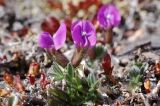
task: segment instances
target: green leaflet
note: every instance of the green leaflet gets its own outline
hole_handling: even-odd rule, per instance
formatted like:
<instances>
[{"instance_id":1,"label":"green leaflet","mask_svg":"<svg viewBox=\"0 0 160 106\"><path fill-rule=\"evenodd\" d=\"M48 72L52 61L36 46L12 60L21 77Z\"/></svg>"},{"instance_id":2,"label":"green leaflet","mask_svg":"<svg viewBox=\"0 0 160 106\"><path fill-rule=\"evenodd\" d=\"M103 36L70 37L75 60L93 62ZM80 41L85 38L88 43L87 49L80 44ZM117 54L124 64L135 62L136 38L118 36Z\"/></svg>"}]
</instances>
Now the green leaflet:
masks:
<instances>
[{"instance_id":1,"label":"green leaflet","mask_svg":"<svg viewBox=\"0 0 160 106\"><path fill-rule=\"evenodd\" d=\"M98 93L97 90L98 86L97 86L99 81L96 78L94 74L88 74L90 75L86 78L81 78L81 77L77 71L77 69L74 69L72 65L70 64L69 63L65 69L62 69L59 65L55 64L53 67L53 74L52 74L55 80L59 81L63 80L66 81L66 86L65 91L63 91L59 88L55 88L55 87L49 90L49 93L52 95L48 102L49 102L50 106L55 105L61 106L63 104L71 106L77 106L81 105L86 102L91 101L95 101L99 99L97 93ZM61 104L56 104L58 103L63 103Z\"/></svg>"}]
</instances>

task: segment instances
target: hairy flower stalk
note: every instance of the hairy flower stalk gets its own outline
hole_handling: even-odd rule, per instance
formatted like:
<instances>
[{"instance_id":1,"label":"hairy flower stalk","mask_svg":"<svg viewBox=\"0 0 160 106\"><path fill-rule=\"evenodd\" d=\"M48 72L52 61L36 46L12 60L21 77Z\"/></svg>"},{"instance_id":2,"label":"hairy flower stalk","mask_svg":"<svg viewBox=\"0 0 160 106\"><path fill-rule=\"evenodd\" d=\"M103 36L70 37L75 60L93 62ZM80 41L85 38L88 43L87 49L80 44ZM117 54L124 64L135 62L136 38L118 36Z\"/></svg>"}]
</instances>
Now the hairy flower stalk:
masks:
<instances>
[{"instance_id":1,"label":"hairy flower stalk","mask_svg":"<svg viewBox=\"0 0 160 106\"><path fill-rule=\"evenodd\" d=\"M56 50L52 48L49 50L48 50L51 56L54 57L54 60L63 67L66 67L69 62L69 61L65 56L60 50Z\"/></svg>"},{"instance_id":2,"label":"hairy flower stalk","mask_svg":"<svg viewBox=\"0 0 160 106\"><path fill-rule=\"evenodd\" d=\"M98 20L101 27L107 31L107 32L104 39L106 43L111 44L112 42L112 29L120 24L121 18L120 13L116 6L112 4L105 4L107 5L103 5L99 10L97 16L97 20Z\"/></svg>"},{"instance_id":3,"label":"hairy flower stalk","mask_svg":"<svg viewBox=\"0 0 160 106\"><path fill-rule=\"evenodd\" d=\"M83 58L84 58L87 51L87 48L77 48L75 51L73 56L71 62L74 67L77 67L80 63Z\"/></svg>"},{"instance_id":4,"label":"hairy flower stalk","mask_svg":"<svg viewBox=\"0 0 160 106\"><path fill-rule=\"evenodd\" d=\"M77 21L72 24L71 30L72 36L74 43L76 46L77 47L72 58L71 62L74 67L77 67L80 63L82 59L85 55L88 49L88 48L92 48L96 43L96 33L95 29L93 25L90 21L86 20L79 20Z\"/></svg>"},{"instance_id":5,"label":"hairy flower stalk","mask_svg":"<svg viewBox=\"0 0 160 106\"><path fill-rule=\"evenodd\" d=\"M113 35L112 36L113 32L112 29L114 28L109 28L108 30L107 28L106 34L104 40L107 44L111 44L112 43Z\"/></svg>"},{"instance_id":6,"label":"hairy flower stalk","mask_svg":"<svg viewBox=\"0 0 160 106\"><path fill-rule=\"evenodd\" d=\"M40 47L46 49L49 53L49 54L53 56L56 62L60 64L61 66L65 67L69 61L68 60L60 51L59 49L64 45L66 38L66 30L67 32L66 25L63 23L61 23L60 26L57 31L53 36L53 37L49 34L51 33L45 32L41 33L39 37L38 42Z\"/></svg>"}]
</instances>

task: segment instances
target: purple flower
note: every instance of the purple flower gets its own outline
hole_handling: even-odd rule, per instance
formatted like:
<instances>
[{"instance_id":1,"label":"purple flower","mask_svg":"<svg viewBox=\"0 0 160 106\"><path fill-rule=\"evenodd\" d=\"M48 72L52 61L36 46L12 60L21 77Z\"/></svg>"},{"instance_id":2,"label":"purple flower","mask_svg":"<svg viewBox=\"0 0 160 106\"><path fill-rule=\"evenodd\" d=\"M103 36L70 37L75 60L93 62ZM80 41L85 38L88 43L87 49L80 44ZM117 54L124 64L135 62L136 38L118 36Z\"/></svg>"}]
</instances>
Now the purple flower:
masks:
<instances>
[{"instance_id":1,"label":"purple flower","mask_svg":"<svg viewBox=\"0 0 160 106\"><path fill-rule=\"evenodd\" d=\"M97 16L97 18L101 26L101 27L105 28L109 28L117 26L120 24L121 18L120 13L116 6L112 4L105 4L107 5L103 5L99 10Z\"/></svg>"},{"instance_id":2,"label":"purple flower","mask_svg":"<svg viewBox=\"0 0 160 106\"><path fill-rule=\"evenodd\" d=\"M73 40L76 46L83 47L93 47L96 43L96 33L95 29L93 25L90 21L86 20L79 20L77 21L72 24L71 31Z\"/></svg>"},{"instance_id":3,"label":"purple flower","mask_svg":"<svg viewBox=\"0 0 160 106\"><path fill-rule=\"evenodd\" d=\"M55 34L54 33L53 37L49 34L51 33L45 32L41 33L38 40L39 46L42 48L54 48L56 50L60 49L62 47L65 42L66 38L66 25L63 23L62 22L59 28Z\"/></svg>"}]
</instances>

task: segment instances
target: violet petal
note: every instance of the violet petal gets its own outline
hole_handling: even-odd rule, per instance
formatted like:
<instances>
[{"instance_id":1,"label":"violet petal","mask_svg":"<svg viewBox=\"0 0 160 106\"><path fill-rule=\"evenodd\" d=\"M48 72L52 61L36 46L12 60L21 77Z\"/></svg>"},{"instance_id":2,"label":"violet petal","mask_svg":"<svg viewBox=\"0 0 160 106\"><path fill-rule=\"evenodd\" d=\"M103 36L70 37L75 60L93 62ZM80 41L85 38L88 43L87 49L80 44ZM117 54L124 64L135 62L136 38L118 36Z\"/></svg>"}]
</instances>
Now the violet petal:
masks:
<instances>
[{"instance_id":1,"label":"violet petal","mask_svg":"<svg viewBox=\"0 0 160 106\"><path fill-rule=\"evenodd\" d=\"M91 32L91 36L88 36L88 40L90 44L90 47L93 47L96 43L96 33L97 32L93 31Z\"/></svg>"},{"instance_id":2,"label":"violet petal","mask_svg":"<svg viewBox=\"0 0 160 106\"><path fill-rule=\"evenodd\" d=\"M80 46L84 45L85 41L85 40L81 34L81 30L82 31L80 26L79 25L73 28L75 29L72 31L72 36L73 40L76 45L76 46Z\"/></svg>"},{"instance_id":3,"label":"violet petal","mask_svg":"<svg viewBox=\"0 0 160 106\"><path fill-rule=\"evenodd\" d=\"M52 47L54 43L53 44L53 40L51 36L48 32L44 32L40 34L38 39L38 43L41 48L51 48Z\"/></svg>"},{"instance_id":4,"label":"violet petal","mask_svg":"<svg viewBox=\"0 0 160 106\"><path fill-rule=\"evenodd\" d=\"M76 26L80 25L81 27L82 23L80 20L75 21L73 24L72 22L71 30L73 30Z\"/></svg>"},{"instance_id":5,"label":"violet petal","mask_svg":"<svg viewBox=\"0 0 160 106\"><path fill-rule=\"evenodd\" d=\"M103 5L99 10L97 15L97 19L102 27L105 28L115 27L119 25L121 20L121 18L120 13L118 9L115 5L111 4L105 4L107 5Z\"/></svg>"},{"instance_id":6,"label":"violet petal","mask_svg":"<svg viewBox=\"0 0 160 106\"><path fill-rule=\"evenodd\" d=\"M65 23L61 23L60 27L59 28L55 34L53 36L53 40L55 49L57 50L61 48L64 44L66 39L66 33L67 31Z\"/></svg>"},{"instance_id":7,"label":"violet petal","mask_svg":"<svg viewBox=\"0 0 160 106\"><path fill-rule=\"evenodd\" d=\"M95 29L93 25L90 21L86 20L81 20L83 21L76 21L76 22L72 24L71 33L72 31L72 37L74 42L76 46L85 47L91 47L95 45L96 43L96 33Z\"/></svg>"}]
</instances>

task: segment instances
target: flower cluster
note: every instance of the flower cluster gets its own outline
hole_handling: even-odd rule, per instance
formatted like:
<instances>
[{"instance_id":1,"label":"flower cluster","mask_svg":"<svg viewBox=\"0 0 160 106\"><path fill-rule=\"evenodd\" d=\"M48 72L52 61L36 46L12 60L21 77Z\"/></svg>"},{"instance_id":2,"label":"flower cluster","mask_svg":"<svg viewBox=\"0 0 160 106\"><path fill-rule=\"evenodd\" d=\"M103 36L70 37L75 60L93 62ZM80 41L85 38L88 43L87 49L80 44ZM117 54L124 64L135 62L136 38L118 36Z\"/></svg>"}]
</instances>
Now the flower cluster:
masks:
<instances>
[{"instance_id":1,"label":"flower cluster","mask_svg":"<svg viewBox=\"0 0 160 106\"><path fill-rule=\"evenodd\" d=\"M76 46L84 47L87 46L91 47L95 45L96 43L96 33L95 29L93 25L90 21L86 20L82 20L80 21L81 20L74 22L72 25L71 31L72 33L72 37L74 42ZM39 40L39 46L42 48L54 48L56 50L60 49L63 45L65 43L66 37L66 25L63 23L61 23L61 24L57 31L53 36L53 37L49 34L51 33L45 32L41 33L38 42Z\"/></svg>"},{"instance_id":2,"label":"flower cluster","mask_svg":"<svg viewBox=\"0 0 160 106\"><path fill-rule=\"evenodd\" d=\"M101 26L102 27L106 29L118 26L120 24L121 18L119 10L117 9L115 5L111 4L105 4L107 5L103 5L99 10L97 15L97 19L99 22Z\"/></svg>"},{"instance_id":3,"label":"flower cluster","mask_svg":"<svg viewBox=\"0 0 160 106\"><path fill-rule=\"evenodd\" d=\"M82 20L84 21L78 21L74 22L71 28L72 37L76 46L84 47L89 46L91 47L95 45L96 43L96 32L94 27L90 21Z\"/></svg>"},{"instance_id":4,"label":"flower cluster","mask_svg":"<svg viewBox=\"0 0 160 106\"><path fill-rule=\"evenodd\" d=\"M56 50L60 49L61 47L64 43L66 39L66 25L63 23L62 22L59 28L55 34L54 33L53 37L49 34L51 33L45 32L41 33L38 42L39 40L39 46L42 48L54 48Z\"/></svg>"},{"instance_id":5,"label":"flower cluster","mask_svg":"<svg viewBox=\"0 0 160 106\"><path fill-rule=\"evenodd\" d=\"M87 20L79 20L75 22L74 22L71 27L71 32L73 41L76 46L81 47L93 47L96 43L96 31L91 21ZM103 5L99 10L97 15L97 19L100 24L100 26L106 29L111 28L112 28L119 25L121 20L121 17L119 11L116 7L115 5L111 4L105 4L107 5ZM53 48L56 50L60 49L63 45L65 43L67 30L65 23L61 23L60 26L57 31L52 37L49 32L45 32L41 33L38 42L39 40L39 46L43 48Z\"/></svg>"}]
</instances>

